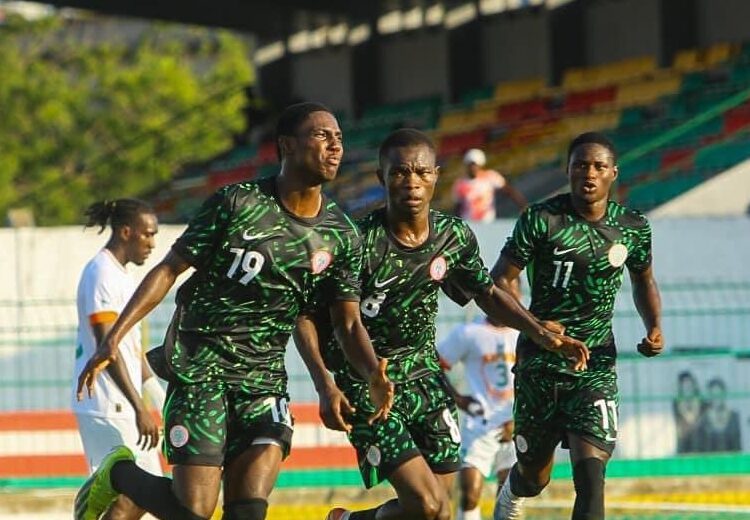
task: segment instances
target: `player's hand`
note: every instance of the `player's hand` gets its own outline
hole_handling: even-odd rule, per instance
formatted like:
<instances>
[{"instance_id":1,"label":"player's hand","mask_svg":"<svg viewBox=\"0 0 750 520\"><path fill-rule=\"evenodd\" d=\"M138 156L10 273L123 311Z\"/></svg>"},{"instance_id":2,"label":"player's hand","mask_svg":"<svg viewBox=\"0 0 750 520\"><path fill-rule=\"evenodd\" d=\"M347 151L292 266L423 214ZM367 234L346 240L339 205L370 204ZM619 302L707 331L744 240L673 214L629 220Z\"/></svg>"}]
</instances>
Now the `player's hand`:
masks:
<instances>
[{"instance_id":1,"label":"player's hand","mask_svg":"<svg viewBox=\"0 0 750 520\"><path fill-rule=\"evenodd\" d=\"M571 368L577 371L586 370L589 357L589 351L586 345L582 342L573 338L564 335L548 332L540 335L540 339L539 344L547 350L559 353L571 362Z\"/></svg>"},{"instance_id":2,"label":"player's hand","mask_svg":"<svg viewBox=\"0 0 750 520\"><path fill-rule=\"evenodd\" d=\"M471 416L480 416L484 415L484 411L482 406L480 402L470 395L456 395L455 400L457 407L464 412Z\"/></svg>"},{"instance_id":3,"label":"player's hand","mask_svg":"<svg viewBox=\"0 0 750 520\"><path fill-rule=\"evenodd\" d=\"M324 425L331 430L351 432L352 426L344 417L354 413L355 409L350 403L342 391L335 385L335 384L329 386L323 391L319 393L319 415Z\"/></svg>"},{"instance_id":4,"label":"player's hand","mask_svg":"<svg viewBox=\"0 0 750 520\"><path fill-rule=\"evenodd\" d=\"M660 328L656 327L651 329L638 345L637 349L640 354L646 357L653 357L660 354L663 351L664 345L663 337Z\"/></svg>"},{"instance_id":5,"label":"player's hand","mask_svg":"<svg viewBox=\"0 0 750 520\"><path fill-rule=\"evenodd\" d=\"M565 326L559 322L552 320L540 320L539 323L545 328L551 332L562 335L565 331Z\"/></svg>"},{"instance_id":6,"label":"player's hand","mask_svg":"<svg viewBox=\"0 0 750 520\"><path fill-rule=\"evenodd\" d=\"M83 400L83 389L86 388L89 398L93 395L95 381L99 373L106 369L106 367L117 359L118 350L116 345L112 345L105 339L97 348L94 354L87 362L78 378L77 391L77 401Z\"/></svg>"},{"instance_id":7,"label":"player's hand","mask_svg":"<svg viewBox=\"0 0 750 520\"><path fill-rule=\"evenodd\" d=\"M155 448L158 444L159 438L159 428L157 423L150 411L145 406L140 410L136 410L136 424L139 434L137 444L139 448L143 450Z\"/></svg>"},{"instance_id":8,"label":"player's hand","mask_svg":"<svg viewBox=\"0 0 750 520\"><path fill-rule=\"evenodd\" d=\"M387 359L384 358L379 360L378 368L371 376L368 383L370 400L377 410L368 418L368 424L372 424L377 420L382 420L386 419L393 404L394 394L394 386L387 376L386 371L387 363Z\"/></svg>"}]
</instances>

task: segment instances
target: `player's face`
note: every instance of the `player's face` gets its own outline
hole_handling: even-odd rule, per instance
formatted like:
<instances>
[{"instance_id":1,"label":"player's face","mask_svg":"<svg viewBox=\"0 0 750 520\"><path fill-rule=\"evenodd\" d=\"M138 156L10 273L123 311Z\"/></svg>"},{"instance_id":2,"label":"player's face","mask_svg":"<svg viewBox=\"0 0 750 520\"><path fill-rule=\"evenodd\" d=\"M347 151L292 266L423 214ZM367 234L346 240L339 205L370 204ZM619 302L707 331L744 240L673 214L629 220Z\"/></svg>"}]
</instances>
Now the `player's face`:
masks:
<instances>
[{"instance_id":1,"label":"player's face","mask_svg":"<svg viewBox=\"0 0 750 520\"><path fill-rule=\"evenodd\" d=\"M155 247L155 236L158 231L158 225L157 218L154 214L148 213L141 213L137 218L135 224L128 226L129 230L127 237L127 251L128 261L138 265L142 265Z\"/></svg>"},{"instance_id":2,"label":"player's face","mask_svg":"<svg viewBox=\"0 0 750 520\"><path fill-rule=\"evenodd\" d=\"M618 171L611 152L604 146L592 143L578 146L572 153L568 165L568 173L572 195L588 203L592 203L607 199L612 185L617 176Z\"/></svg>"},{"instance_id":3,"label":"player's face","mask_svg":"<svg viewBox=\"0 0 750 520\"><path fill-rule=\"evenodd\" d=\"M299 125L295 138L290 143L290 149L286 159L291 160L296 167L312 175L316 182L320 183L329 181L335 178L343 156L342 132L335 117L328 112L318 111L310 114L304 122Z\"/></svg>"},{"instance_id":4,"label":"player's face","mask_svg":"<svg viewBox=\"0 0 750 520\"><path fill-rule=\"evenodd\" d=\"M427 211L433 197L438 175L438 168L435 164L435 154L427 145L416 145L402 148L392 148L386 156L379 174L386 189L388 205L404 214L416 214Z\"/></svg>"}]
</instances>

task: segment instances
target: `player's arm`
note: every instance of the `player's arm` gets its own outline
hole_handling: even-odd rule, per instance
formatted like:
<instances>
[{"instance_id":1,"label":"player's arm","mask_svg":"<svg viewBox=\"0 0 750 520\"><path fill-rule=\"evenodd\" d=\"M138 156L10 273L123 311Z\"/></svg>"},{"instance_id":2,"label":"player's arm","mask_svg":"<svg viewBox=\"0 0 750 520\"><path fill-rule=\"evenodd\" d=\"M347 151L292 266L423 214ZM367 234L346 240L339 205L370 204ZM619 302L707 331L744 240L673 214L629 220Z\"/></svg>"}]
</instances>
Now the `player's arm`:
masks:
<instances>
[{"instance_id":1,"label":"player's arm","mask_svg":"<svg viewBox=\"0 0 750 520\"><path fill-rule=\"evenodd\" d=\"M500 255L500 256L490 272L490 274L496 286L508 293L514 296L513 284L517 282L521 272L521 269L513 263L508 260L504 255Z\"/></svg>"},{"instance_id":2,"label":"player's arm","mask_svg":"<svg viewBox=\"0 0 750 520\"><path fill-rule=\"evenodd\" d=\"M523 211L528 205L528 201L520 191L509 183L506 182L499 190L502 193L510 198L518 207L519 211Z\"/></svg>"},{"instance_id":3,"label":"player's arm","mask_svg":"<svg viewBox=\"0 0 750 520\"><path fill-rule=\"evenodd\" d=\"M349 362L355 369L369 384L370 398L378 411L370 418L370 422L387 417L393 402L394 388L386 374L387 359L378 360L367 332L362 322L358 301L336 300L330 307L330 313L334 335L341 346Z\"/></svg>"},{"instance_id":4,"label":"player's arm","mask_svg":"<svg viewBox=\"0 0 750 520\"><path fill-rule=\"evenodd\" d=\"M325 426L330 429L350 432L351 426L346 420L344 416L355 411L343 393L337 386L327 369L320 351L320 345L330 340L330 327L325 327L315 316L303 314L298 317L293 335L296 347L307 368L319 397L319 414Z\"/></svg>"},{"instance_id":5,"label":"player's arm","mask_svg":"<svg viewBox=\"0 0 750 520\"><path fill-rule=\"evenodd\" d=\"M522 332L532 340L544 349L560 353L572 361L574 370L582 370L586 368L589 355L588 349L583 342L552 331L545 327L508 292L493 284L485 293L477 297L476 301L480 308L491 317L508 325Z\"/></svg>"},{"instance_id":6,"label":"player's arm","mask_svg":"<svg viewBox=\"0 0 750 520\"><path fill-rule=\"evenodd\" d=\"M136 423L139 433L138 444L144 449L157 447L159 437L158 426L149 413L141 397L135 389L122 357L118 356L106 368L109 375L136 412ZM112 328L113 322L100 322L91 325L98 345Z\"/></svg>"},{"instance_id":7,"label":"player's arm","mask_svg":"<svg viewBox=\"0 0 750 520\"><path fill-rule=\"evenodd\" d=\"M637 271L629 269L634 303L646 329L646 335L637 347L639 352L646 357L651 357L660 354L665 346L661 330L661 298L653 272L653 268L649 266L644 271Z\"/></svg>"},{"instance_id":8,"label":"player's arm","mask_svg":"<svg viewBox=\"0 0 750 520\"><path fill-rule=\"evenodd\" d=\"M166 392L159 382L158 379L151 368L145 355L141 356L142 372L142 389L143 399L150 408L162 412L166 398Z\"/></svg>"},{"instance_id":9,"label":"player's arm","mask_svg":"<svg viewBox=\"0 0 750 520\"><path fill-rule=\"evenodd\" d=\"M149 271L111 328L99 343L96 352L88 361L79 377L77 392L78 399L83 398L83 388L87 388L89 395L91 395L96 375L118 358L118 345L127 332L141 320L157 305L162 301L175 282L178 276L188 268L189 264L174 251L170 251L162 261Z\"/></svg>"}]
</instances>

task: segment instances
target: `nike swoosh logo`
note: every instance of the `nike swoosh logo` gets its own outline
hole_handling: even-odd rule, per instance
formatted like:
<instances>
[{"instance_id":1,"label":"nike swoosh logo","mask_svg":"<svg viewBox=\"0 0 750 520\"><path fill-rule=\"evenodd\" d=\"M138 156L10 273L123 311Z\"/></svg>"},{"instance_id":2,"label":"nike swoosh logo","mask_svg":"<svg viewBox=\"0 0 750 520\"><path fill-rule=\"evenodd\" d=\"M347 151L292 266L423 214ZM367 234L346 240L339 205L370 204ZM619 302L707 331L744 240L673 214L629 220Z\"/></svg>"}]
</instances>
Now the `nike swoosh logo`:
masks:
<instances>
[{"instance_id":1,"label":"nike swoosh logo","mask_svg":"<svg viewBox=\"0 0 750 520\"><path fill-rule=\"evenodd\" d=\"M259 240L267 237L271 235L267 233L263 233L253 234L248 230L243 231L242 239L250 241Z\"/></svg>"},{"instance_id":2,"label":"nike swoosh logo","mask_svg":"<svg viewBox=\"0 0 750 520\"><path fill-rule=\"evenodd\" d=\"M557 246L553 251L553 255L557 256L562 255L569 252L574 251L579 248L575 247L563 250L558 250Z\"/></svg>"},{"instance_id":3,"label":"nike swoosh logo","mask_svg":"<svg viewBox=\"0 0 750 520\"><path fill-rule=\"evenodd\" d=\"M375 288L381 288L387 285L398 278L398 276L394 276L386 280L380 281L375 281L374 284Z\"/></svg>"}]
</instances>

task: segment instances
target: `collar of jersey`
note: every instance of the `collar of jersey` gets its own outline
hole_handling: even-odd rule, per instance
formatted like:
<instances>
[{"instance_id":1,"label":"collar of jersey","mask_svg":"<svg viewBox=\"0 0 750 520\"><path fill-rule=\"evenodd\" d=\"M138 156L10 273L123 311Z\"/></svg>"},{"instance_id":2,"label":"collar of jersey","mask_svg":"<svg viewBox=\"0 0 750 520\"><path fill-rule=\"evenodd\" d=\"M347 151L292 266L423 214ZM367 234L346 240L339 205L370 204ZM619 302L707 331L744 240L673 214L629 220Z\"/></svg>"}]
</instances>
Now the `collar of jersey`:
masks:
<instances>
[{"instance_id":1,"label":"collar of jersey","mask_svg":"<svg viewBox=\"0 0 750 520\"><path fill-rule=\"evenodd\" d=\"M393 246L403 252L420 252L434 241L435 233L435 223L434 225L435 214L434 210L430 209L429 216L429 231L428 236L423 243L415 247L408 247L401 243L391 231L387 223L386 216L386 211L384 207L377 211L381 211L380 221L388 239Z\"/></svg>"},{"instance_id":2,"label":"collar of jersey","mask_svg":"<svg viewBox=\"0 0 750 520\"><path fill-rule=\"evenodd\" d=\"M272 197L283 212L290 217L303 224L309 226L313 226L318 224L323 221L326 215L328 202L325 192L321 191L321 202L320 209L317 215L313 217L302 217L295 214L286 208L279 196L276 181L278 176L274 176L269 178L266 186L260 185L261 190Z\"/></svg>"}]
</instances>

